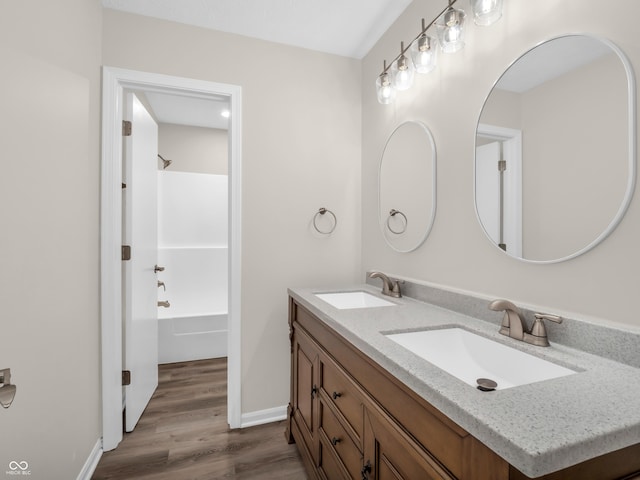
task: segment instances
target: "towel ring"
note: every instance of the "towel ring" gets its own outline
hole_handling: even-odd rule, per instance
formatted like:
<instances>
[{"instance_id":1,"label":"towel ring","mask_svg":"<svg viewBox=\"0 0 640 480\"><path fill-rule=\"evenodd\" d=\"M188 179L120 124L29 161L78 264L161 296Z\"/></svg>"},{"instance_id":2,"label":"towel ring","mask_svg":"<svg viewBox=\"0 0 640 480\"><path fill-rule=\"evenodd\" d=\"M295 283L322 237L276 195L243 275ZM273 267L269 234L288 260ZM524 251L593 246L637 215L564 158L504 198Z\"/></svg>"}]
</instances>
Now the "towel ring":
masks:
<instances>
[{"instance_id":1,"label":"towel ring","mask_svg":"<svg viewBox=\"0 0 640 480\"><path fill-rule=\"evenodd\" d=\"M322 207L318 211L313 218L313 225L316 231L321 234L326 235L331 234L335 229L337 225L337 219L334 213L326 208ZM318 218L319 218L327 213L333 217L333 225L331 229L327 231L323 231L318 227L317 222Z\"/></svg>"},{"instance_id":2,"label":"towel ring","mask_svg":"<svg viewBox=\"0 0 640 480\"><path fill-rule=\"evenodd\" d=\"M388 217L386 223L388 229L394 234L401 234L405 232L408 224L408 221L406 215L400 211L399 211L395 209L391 209ZM390 222L391 218L396 216L394 215L399 215L403 217L404 221L404 227L400 230L395 230L391 227Z\"/></svg>"}]
</instances>

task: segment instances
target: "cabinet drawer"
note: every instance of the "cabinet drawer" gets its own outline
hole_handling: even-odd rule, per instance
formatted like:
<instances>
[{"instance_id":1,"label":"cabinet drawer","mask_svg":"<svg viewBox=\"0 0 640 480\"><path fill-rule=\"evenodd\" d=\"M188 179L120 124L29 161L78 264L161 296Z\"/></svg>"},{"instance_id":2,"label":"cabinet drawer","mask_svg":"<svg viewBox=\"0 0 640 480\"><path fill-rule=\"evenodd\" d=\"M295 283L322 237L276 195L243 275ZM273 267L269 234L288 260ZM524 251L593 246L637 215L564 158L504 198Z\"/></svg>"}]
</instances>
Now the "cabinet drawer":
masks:
<instances>
[{"instance_id":1,"label":"cabinet drawer","mask_svg":"<svg viewBox=\"0 0 640 480\"><path fill-rule=\"evenodd\" d=\"M319 478L330 480L351 480L347 471L341 464L335 453L331 447L326 445L323 441L320 441L319 446L319 461L318 470L325 475Z\"/></svg>"},{"instance_id":2,"label":"cabinet drawer","mask_svg":"<svg viewBox=\"0 0 640 480\"><path fill-rule=\"evenodd\" d=\"M358 446L353 441L329 407L321 399L320 404L320 428L323 433L322 440L325 449L331 449L337 454L352 479L359 479L362 462L362 456Z\"/></svg>"},{"instance_id":3,"label":"cabinet drawer","mask_svg":"<svg viewBox=\"0 0 640 480\"><path fill-rule=\"evenodd\" d=\"M321 358L320 363L320 384L322 389L330 401L344 417L352 430L352 434L361 448L361 442L363 426L363 402L355 386L339 369L330 359L325 358Z\"/></svg>"}]
</instances>

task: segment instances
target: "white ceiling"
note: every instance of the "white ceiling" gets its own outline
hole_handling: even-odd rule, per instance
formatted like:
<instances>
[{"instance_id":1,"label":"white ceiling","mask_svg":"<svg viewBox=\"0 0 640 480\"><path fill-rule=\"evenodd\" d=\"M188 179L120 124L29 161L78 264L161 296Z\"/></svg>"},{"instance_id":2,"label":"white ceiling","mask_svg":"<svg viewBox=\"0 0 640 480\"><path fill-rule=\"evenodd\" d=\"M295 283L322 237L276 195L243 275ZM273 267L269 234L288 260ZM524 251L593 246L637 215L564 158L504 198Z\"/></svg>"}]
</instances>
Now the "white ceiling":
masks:
<instances>
[{"instance_id":1,"label":"white ceiling","mask_svg":"<svg viewBox=\"0 0 640 480\"><path fill-rule=\"evenodd\" d=\"M607 54L611 54L612 50L609 46L595 38L581 35L572 35L554 39L538 46L526 53L526 57L522 57L512 65L500 79L495 88L516 93L522 93L580 67L586 65Z\"/></svg>"},{"instance_id":2,"label":"white ceiling","mask_svg":"<svg viewBox=\"0 0 640 480\"><path fill-rule=\"evenodd\" d=\"M101 0L104 7L226 32L348 57L363 58L412 0ZM217 101L147 92L147 101L159 123L166 123L224 129L228 129L228 120L220 116L221 110L228 108L228 101L224 97Z\"/></svg>"},{"instance_id":3,"label":"white ceiling","mask_svg":"<svg viewBox=\"0 0 640 480\"><path fill-rule=\"evenodd\" d=\"M358 59L364 57L375 43L411 2L411 0L101 0L104 7L236 34Z\"/></svg>"},{"instance_id":4,"label":"white ceiling","mask_svg":"<svg viewBox=\"0 0 640 480\"><path fill-rule=\"evenodd\" d=\"M154 92L144 92L148 103L151 108L156 119L160 123L165 123L219 129L227 130L229 122L227 118L222 115L222 111L229 111L229 99L223 96L208 99L171 94L166 94Z\"/></svg>"}]
</instances>

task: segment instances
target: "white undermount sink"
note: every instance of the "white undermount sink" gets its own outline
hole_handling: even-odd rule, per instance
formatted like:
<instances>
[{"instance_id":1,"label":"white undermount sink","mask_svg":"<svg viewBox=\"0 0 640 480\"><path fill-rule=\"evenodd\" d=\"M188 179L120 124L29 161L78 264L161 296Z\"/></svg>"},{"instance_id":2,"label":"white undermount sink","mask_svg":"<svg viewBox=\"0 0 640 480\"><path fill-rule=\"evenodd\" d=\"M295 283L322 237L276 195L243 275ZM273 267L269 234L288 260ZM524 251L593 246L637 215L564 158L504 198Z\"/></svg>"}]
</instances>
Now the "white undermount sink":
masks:
<instances>
[{"instance_id":1,"label":"white undermount sink","mask_svg":"<svg viewBox=\"0 0 640 480\"><path fill-rule=\"evenodd\" d=\"M315 296L338 309L347 309L366 308L388 306L394 306L395 304L363 291L354 291L352 292L320 293L316 293Z\"/></svg>"},{"instance_id":2,"label":"white undermount sink","mask_svg":"<svg viewBox=\"0 0 640 480\"><path fill-rule=\"evenodd\" d=\"M385 336L443 370L472 386L476 387L480 378L494 380L497 384L496 390L504 389L570 375L578 373L572 370L460 328L446 328L393 334L389 334Z\"/></svg>"}]
</instances>

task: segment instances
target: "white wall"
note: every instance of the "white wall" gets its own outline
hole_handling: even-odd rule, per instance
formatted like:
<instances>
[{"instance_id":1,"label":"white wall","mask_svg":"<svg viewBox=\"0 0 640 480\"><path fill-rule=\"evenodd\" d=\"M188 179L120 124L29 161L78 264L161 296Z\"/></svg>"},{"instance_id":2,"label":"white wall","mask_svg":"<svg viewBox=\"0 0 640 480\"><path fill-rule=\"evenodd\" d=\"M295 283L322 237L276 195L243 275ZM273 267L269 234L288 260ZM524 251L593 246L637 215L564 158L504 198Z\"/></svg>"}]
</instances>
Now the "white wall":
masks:
<instances>
[{"instance_id":1,"label":"white wall","mask_svg":"<svg viewBox=\"0 0 640 480\"><path fill-rule=\"evenodd\" d=\"M295 285L332 285L350 283L360 278L360 97L361 82L359 61L144 17L108 10L104 10L103 61L105 65L233 84L242 86L243 119L242 237L242 412L246 414L288 404L290 359L286 288ZM310 221L320 207L330 208L338 217L338 228L329 238L315 235Z\"/></svg>"},{"instance_id":2,"label":"white wall","mask_svg":"<svg viewBox=\"0 0 640 480\"><path fill-rule=\"evenodd\" d=\"M10 461L27 461L32 479L75 479L100 436L99 305L98 301L99 259L98 211L99 189L99 120L101 37L101 11L99 2L80 0L55 1L3 2L0 18L0 60L2 64L0 79L0 141L4 166L0 175L0 288L2 303L0 326L0 368L11 368L17 392L13 405L8 410L0 409L0 475L4 476Z\"/></svg>"},{"instance_id":3,"label":"white wall","mask_svg":"<svg viewBox=\"0 0 640 480\"><path fill-rule=\"evenodd\" d=\"M608 38L625 51L636 71L640 71L640 45L637 40L637 24L640 7L634 0L618 0L613 8L603 8L602 3L594 0L541 1L513 0L506 1L503 19L491 27L478 27L469 22L466 48L455 55L440 55L440 64L432 76L419 77L411 90L399 93L395 105L377 104L374 86L383 59L391 60L396 56L399 43L415 37L421 17L432 18L442 6L426 0L415 0L366 57L363 66L363 164L362 181L363 197L363 269L377 269L455 289L475 292L492 297L504 297L518 303L601 323L611 322L639 326L636 301L640 263L640 196L636 195L624 219L612 235L602 244L586 254L567 262L549 265L527 264L508 257L487 240L476 218L473 195L473 167L476 124L485 98L493 84L504 70L525 51L548 38L567 33L586 32ZM376 206L377 160L388 135L396 125L408 119L423 120L433 132L438 152L438 211L431 235L420 249L410 254L396 254L387 247L378 231Z\"/></svg>"},{"instance_id":4,"label":"white wall","mask_svg":"<svg viewBox=\"0 0 640 480\"><path fill-rule=\"evenodd\" d=\"M609 224L622 204L628 177L628 137L626 73L618 56L613 53L591 64L542 85L522 95L523 149L523 251L526 258L535 259L561 258L583 248L597 237Z\"/></svg>"}]
</instances>

